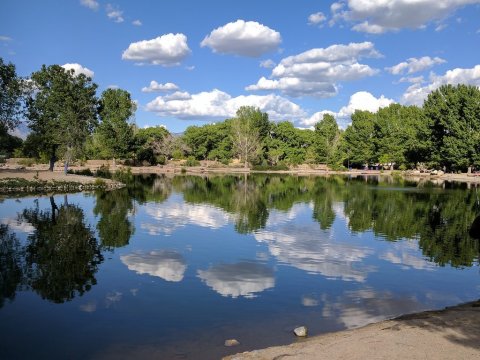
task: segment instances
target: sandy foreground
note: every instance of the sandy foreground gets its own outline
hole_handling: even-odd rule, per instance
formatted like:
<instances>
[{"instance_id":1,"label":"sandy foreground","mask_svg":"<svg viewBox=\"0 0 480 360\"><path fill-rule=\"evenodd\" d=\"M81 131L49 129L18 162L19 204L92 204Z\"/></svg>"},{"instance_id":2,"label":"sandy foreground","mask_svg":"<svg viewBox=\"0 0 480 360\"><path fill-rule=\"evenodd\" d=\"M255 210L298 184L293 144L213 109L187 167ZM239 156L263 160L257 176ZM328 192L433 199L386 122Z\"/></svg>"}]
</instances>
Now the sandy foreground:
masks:
<instances>
[{"instance_id":1,"label":"sandy foreground","mask_svg":"<svg viewBox=\"0 0 480 360\"><path fill-rule=\"evenodd\" d=\"M393 320L384 321L356 329L343 331L300 340L291 345L272 347L266 349L247 352L226 357L224 359L234 360L299 359L305 360L316 359L326 359L330 360L345 359L480 359L480 300L453 307L438 311L431 311L402 316Z\"/></svg>"}]
</instances>

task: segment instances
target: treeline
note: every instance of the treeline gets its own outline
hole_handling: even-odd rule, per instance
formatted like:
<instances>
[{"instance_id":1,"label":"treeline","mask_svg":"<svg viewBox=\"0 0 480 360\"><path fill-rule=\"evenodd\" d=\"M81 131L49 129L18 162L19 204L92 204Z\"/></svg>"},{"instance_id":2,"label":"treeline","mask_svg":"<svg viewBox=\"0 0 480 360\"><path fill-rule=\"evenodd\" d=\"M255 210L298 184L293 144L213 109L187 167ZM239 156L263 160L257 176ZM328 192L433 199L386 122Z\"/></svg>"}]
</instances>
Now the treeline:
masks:
<instances>
[{"instance_id":1,"label":"treeline","mask_svg":"<svg viewBox=\"0 0 480 360\"><path fill-rule=\"evenodd\" d=\"M273 122L257 108L246 106L239 108L234 118L213 124L188 127L182 135L176 137L163 127L140 129L133 123L136 105L127 91L120 89L107 89L97 97L97 85L88 77L57 65L44 66L24 80L17 75L13 63L6 64L0 57L0 156L33 157L49 163L52 170L55 160L63 159L66 168L73 159L123 159L133 164L164 164L170 160L187 159L188 165L195 165L200 160L214 160L227 164L237 159L245 166L284 168L300 164L326 164L333 169L352 167L380 166L400 169L425 168L443 168L449 171L463 171L480 165L480 91L476 86L460 85L445 85L429 94L422 107L393 104L374 113L356 110L351 117L351 125L345 130L340 129L333 115L325 114L312 130L295 128L290 121ZM31 130L25 141L8 133L17 127L23 119Z\"/></svg>"}]
</instances>

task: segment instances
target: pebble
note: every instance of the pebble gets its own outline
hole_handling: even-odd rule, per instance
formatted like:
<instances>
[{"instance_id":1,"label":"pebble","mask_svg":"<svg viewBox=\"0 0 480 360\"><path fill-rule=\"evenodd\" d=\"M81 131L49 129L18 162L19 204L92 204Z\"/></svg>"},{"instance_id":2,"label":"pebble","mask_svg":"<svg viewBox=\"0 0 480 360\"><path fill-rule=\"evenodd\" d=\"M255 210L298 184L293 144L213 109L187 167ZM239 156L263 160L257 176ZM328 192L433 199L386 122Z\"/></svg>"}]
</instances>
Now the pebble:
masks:
<instances>
[{"instance_id":1,"label":"pebble","mask_svg":"<svg viewBox=\"0 0 480 360\"><path fill-rule=\"evenodd\" d=\"M227 341L226 339L224 345L228 347L240 345L240 342L238 340L234 339L228 339Z\"/></svg>"},{"instance_id":2,"label":"pebble","mask_svg":"<svg viewBox=\"0 0 480 360\"><path fill-rule=\"evenodd\" d=\"M301 326L294 329L294 332L297 337L306 337L307 335L307 328L305 326Z\"/></svg>"}]
</instances>

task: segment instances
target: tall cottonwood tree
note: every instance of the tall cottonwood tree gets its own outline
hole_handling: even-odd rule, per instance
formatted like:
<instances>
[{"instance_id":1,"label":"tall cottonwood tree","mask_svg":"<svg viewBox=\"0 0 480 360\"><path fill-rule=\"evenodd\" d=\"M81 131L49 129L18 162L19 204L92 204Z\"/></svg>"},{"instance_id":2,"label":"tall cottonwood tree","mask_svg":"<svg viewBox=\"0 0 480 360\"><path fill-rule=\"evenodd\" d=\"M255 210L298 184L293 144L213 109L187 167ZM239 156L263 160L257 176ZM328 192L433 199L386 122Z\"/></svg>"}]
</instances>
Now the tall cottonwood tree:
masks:
<instances>
[{"instance_id":1,"label":"tall cottonwood tree","mask_svg":"<svg viewBox=\"0 0 480 360\"><path fill-rule=\"evenodd\" d=\"M8 130L12 130L18 125L22 102L23 88L21 79L18 76L16 72L15 65L11 63L4 63L3 59L0 56L0 132L5 132Z\"/></svg>"},{"instance_id":2,"label":"tall cottonwood tree","mask_svg":"<svg viewBox=\"0 0 480 360\"><path fill-rule=\"evenodd\" d=\"M432 134L432 145L431 150L433 162L452 170L464 170L473 165L480 166L480 91L476 86L464 85L443 85L438 89L430 93L424 103L423 107L424 111L430 122L429 124Z\"/></svg>"},{"instance_id":3,"label":"tall cottonwood tree","mask_svg":"<svg viewBox=\"0 0 480 360\"><path fill-rule=\"evenodd\" d=\"M341 133L334 117L329 114L324 114L323 119L316 124L315 125L315 141L317 157L318 162L325 163L330 166L337 165L341 160L339 155L339 151L341 140Z\"/></svg>"},{"instance_id":4,"label":"tall cottonwood tree","mask_svg":"<svg viewBox=\"0 0 480 360\"><path fill-rule=\"evenodd\" d=\"M77 74L72 70L66 70L59 65L43 66L40 71L34 72L31 77L33 91L27 99L27 114L30 130L40 140L38 144L41 149L50 155L50 171L53 171L53 166L56 159L57 148L64 157L66 173L70 161L82 153L86 139L92 132L97 123L97 102L96 93L97 85L88 77L83 74Z\"/></svg>"},{"instance_id":5,"label":"tall cottonwood tree","mask_svg":"<svg viewBox=\"0 0 480 360\"><path fill-rule=\"evenodd\" d=\"M237 110L236 115L231 124L232 128L232 139L234 151L239 157L240 161L244 163L244 168L248 167L248 163L252 161L258 154L261 148L261 135L264 130L264 118L268 124L268 114L263 115L258 108L247 106L242 106Z\"/></svg>"},{"instance_id":6,"label":"tall cottonwood tree","mask_svg":"<svg viewBox=\"0 0 480 360\"><path fill-rule=\"evenodd\" d=\"M100 139L102 155L108 158L113 158L113 162L115 167L115 159L127 156L128 150L133 137L133 130L129 122L136 110L136 104L131 100L131 96L127 91L120 89L107 89L100 97L98 113L101 121L96 131Z\"/></svg>"}]
</instances>

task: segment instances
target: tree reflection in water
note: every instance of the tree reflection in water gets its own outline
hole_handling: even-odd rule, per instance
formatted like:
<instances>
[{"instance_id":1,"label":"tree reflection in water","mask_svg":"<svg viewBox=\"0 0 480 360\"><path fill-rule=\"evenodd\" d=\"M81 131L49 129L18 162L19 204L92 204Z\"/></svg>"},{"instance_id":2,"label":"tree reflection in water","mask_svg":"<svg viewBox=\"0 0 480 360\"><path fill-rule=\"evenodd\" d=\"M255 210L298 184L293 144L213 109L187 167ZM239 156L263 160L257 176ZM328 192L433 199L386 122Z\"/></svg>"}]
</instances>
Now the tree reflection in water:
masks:
<instances>
[{"instance_id":1,"label":"tree reflection in water","mask_svg":"<svg viewBox=\"0 0 480 360\"><path fill-rule=\"evenodd\" d=\"M2 225L0 230L1 248L1 298L13 298L16 291L20 285L34 290L43 298L56 303L61 303L67 301L90 290L92 286L96 284L95 274L103 258L101 251L93 232L85 223L83 210L76 205L68 204L66 195L63 205L57 206L53 197L50 198L51 210L40 210L37 202L35 207L23 210L19 217L19 222L27 222L33 226L34 231L28 235L26 243L21 247L15 235L9 232L8 226Z\"/></svg>"}]
</instances>

